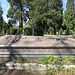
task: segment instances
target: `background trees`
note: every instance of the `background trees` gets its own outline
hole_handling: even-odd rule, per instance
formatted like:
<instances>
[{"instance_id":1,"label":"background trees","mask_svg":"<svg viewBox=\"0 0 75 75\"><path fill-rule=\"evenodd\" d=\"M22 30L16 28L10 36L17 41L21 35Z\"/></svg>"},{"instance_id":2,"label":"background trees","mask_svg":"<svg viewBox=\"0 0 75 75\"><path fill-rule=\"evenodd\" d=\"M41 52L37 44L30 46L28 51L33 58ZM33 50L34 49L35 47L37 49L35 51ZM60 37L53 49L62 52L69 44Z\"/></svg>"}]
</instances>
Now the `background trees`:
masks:
<instances>
[{"instance_id":1,"label":"background trees","mask_svg":"<svg viewBox=\"0 0 75 75\"><path fill-rule=\"evenodd\" d=\"M2 12L3 14L2 8L0 3L0 33L2 30L3 25L3 21Z\"/></svg>"},{"instance_id":2,"label":"background trees","mask_svg":"<svg viewBox=\"0 0 75 75\"><path fill-rule=\"evenodd\" d=\"M62 20L63 16L63 12L62 5L62 0L35 0L31 2L30 3L30 23L31 25L34 21L36 27L37 25L40 29L40 26L45 32L50 28L48 27L52 27L54 29L54 33L55 35L57 30L58 31L62 26L63 18Z\"/></svg>"},{"instance_id":3,"label":"background trees","mask_svg":"<svg viewBox=\"0 0 75 75\"><path fill-rule=\"evenodd\" d=\"M75 5L74 0L69 0L67 1L66 10L63 16L64 17L63 20L64 18L63 25L66 26L67 34L69 34L70 30L75 30Z\"/></svg>"},{"instance_id":4,"label":"background trees","mask_svg":"<svg viewBox=\"0 0 75 75\"><path fill-rule=\"evenodd\" d=\"M10 9L9 9L7 17L9 18L8 24L9 28L13 25L15 25L18 21L19 23L19 28L21 28L21 32L23 28L23 24L24 20L25 22L29 19L28 25L29 24L32 28L33 21L35 25L35 35L43 35L44 33L55 34L57 33L55 32L60 32L60 34L63 33L64 30L68 31L67 32L68 35L70 33L70 29L71 30L75 31L75 0L67 0L66 10L64 14L63 11L62 4L63 6L62 1L63 0L8 0L8 1L10 4ZM1 14L2 16L2 10L1 12L0 10ZM3 22L2 20L1 22ZM3 24L5 24L4 22ZM1 7L0 9L1 10Z\"/></svg>"}]
</instances>

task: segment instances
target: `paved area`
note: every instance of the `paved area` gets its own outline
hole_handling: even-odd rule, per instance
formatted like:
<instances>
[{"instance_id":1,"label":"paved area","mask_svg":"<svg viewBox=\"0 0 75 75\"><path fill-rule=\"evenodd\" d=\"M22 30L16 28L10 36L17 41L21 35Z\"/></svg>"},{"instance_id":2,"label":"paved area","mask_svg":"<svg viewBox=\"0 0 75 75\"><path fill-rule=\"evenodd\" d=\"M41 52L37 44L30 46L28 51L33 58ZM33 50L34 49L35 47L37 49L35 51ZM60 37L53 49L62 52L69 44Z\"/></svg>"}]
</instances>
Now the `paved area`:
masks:
<instances>
[{"instance_id":1,"label":"paved area","mask_svg":"<svg viewBox=\"0 0 75 75\"><path fill-rule=\"evenodd\" d=\"M17 35L19 36L15 35L7 35L5 36L0 38L0 45L8 45L15 46L13 45L20 46L39 46L39 47L43 46L56 47L64 47L66 46L69 47L67 46L71 47L75 47L75 39L67 38L63 38L59 37L57 38L56 36L56 38L41 36L21 36Z\"/></svg>"}]
</instances>

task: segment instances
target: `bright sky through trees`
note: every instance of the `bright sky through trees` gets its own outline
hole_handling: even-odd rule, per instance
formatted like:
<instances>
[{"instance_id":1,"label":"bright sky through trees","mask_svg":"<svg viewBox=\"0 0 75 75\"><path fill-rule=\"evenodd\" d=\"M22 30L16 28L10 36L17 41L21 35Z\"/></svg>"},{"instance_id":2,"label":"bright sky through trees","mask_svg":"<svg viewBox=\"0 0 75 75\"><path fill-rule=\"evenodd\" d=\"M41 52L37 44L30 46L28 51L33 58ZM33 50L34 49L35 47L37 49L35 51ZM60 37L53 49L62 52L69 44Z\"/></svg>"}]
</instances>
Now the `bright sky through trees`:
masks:
<instances>
[{"instance_id":1,"label":"bright sky through trees","mask_svg":"<svg viewBox=\"0 0 75 75\"><path fill-rule=\"evenodd\" d=\"M6 1L8 0L0 0L3 12L3 18L7 23L8 21L8 20L6 16L8 11L10 7L10 4ZM63 13L66 9L66 6L67 0L63 0L63 6L64 10Z\"/></svg>"}]
</instances>

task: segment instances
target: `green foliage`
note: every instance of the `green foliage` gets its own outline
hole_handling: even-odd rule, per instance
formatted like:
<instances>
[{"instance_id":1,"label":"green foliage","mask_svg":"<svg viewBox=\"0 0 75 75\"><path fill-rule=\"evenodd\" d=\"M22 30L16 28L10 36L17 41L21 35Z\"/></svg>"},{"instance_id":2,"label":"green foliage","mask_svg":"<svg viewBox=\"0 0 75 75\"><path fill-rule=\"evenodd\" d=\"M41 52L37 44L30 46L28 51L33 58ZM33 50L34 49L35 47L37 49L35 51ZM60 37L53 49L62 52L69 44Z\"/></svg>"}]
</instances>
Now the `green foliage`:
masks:
<instances>
[{"instance_id":1,"label":"green foliage","mask_svg":"<svg viewBox=\"0 0 75 75\"><path fill-rule=\"evenodd\" d=\"M26 0L7 0L10 4L10 9L9 9L7 17L11 18L9 19L11 20L7 23L14 24L16 24L19 20L19 28L22 27L23 27L23 21L27 21L28 13L27 6L26 8L27 4Z\"/></svg>"},{"instance_id":2,"label":"green foliage","mask_svg":"<svg viewBox=\"0 0 75 75\"><path fill-rule=\"evenodd\" d=\"M19 28L15 26L14 28L13 26L14 31L15 29L18 35L18 31L20 35L22 34L23 36L23 29L25 31L25 35L32 35L32 28L29 26L23 27L25 28L21 28L17 29ZM15 32L15 34L16 34L16 33Z\"/></svg>"},{"instance_id":3,"label":"green foliage","mask_svg":"<svg viewBox=\"0 0 75 75\"><path fill-rule=\"evenodd\" d=\"M72 61L72 58L71 57L67 57L68 60L71 61Z\"/></svg>"},{"instance_id":4,"label":"green foliage","mask_svg":"<svg viewBox=\"0 0 75 75\"><path fill-rule=\"evenodd\" d=\"M25 30L25 35L32 35L32 28L30 27L26 27Z\"/></svg>"},{"instance_id":5,"label":"green foliage","mask_svg":"<svg viewBox=\"0 0 75 75\"><path fill-rule=\"evenodd\" d=\"M0 63L3 62L7 62L8 60L9 59L0 58Z\"/></svg>"},{"instance_id":6,"label":"green foliage","mask_svg":"<svg viewBox=\"0 0 75 75\"><path fill-rule=\"evenodd\" d=\"M42 60L44 64L48 64L48 58L46 57L39 59Z\"/></svg>"},{"instance_id":7,"label":"green foliage","mask_svg":"<svg viewBox=\"0 0 75 75\"><path fill-rule=\"evenodd\" d=\"M20 32L20 35L22 33L23 35L23 29L25 32L25 28L19 28Z\"/></svg>"},{"instance_id":8,"label":"green foliage","mask_svg":"<svg viewBox=\"0 0 75 75\"><path fill-rule=\"evenodd\" d=\"M64 12L63 17L63 25L66 26L67 34L70 34L70 30L74 30L75 26L75 22L74 24L75 18L74 20L75 16L75 12L74 8L75 10L74 4L74 0L68 0L67 2L65 14Z\"/></svg>"},{"instance_id":9,"label":"green foliage","mask_svg":"<svg viewBox=\"0 0 75 75\"><path fill-rule=\"evenodd\" d=\"M75 72L75 68L69 68L71 69L66 69L67 74L73 74Z\"/></svg>"},{"instance_id":10,"label":"green foliage","mask_svg":"<svg viewBox=\"0 0 75 75\"><path fill-rule=\"evenodd\" d=\"M54 34L54 29L51 27L49 27L48 32L48 34Z\"/></svg>"},{"instance_id":11,"label":"green foliage","mask_svg":"<svg viewBox=\"0 0 75 75\"><path fill-rule=\"evenodd\" d=\"M55 75L56 70L54 69L56 68L54 68L49 67L45 69L47 70L45 74L46 75ZM49 71L49 72L48 73L48 71Z\"/></svg>"},{"instance_id":12,"label":"green foliage","mask_svg":"<svg viewBox=\"0 0 75 75\"><path fill-rule=\"evenodd\" d=\"M60 35L63 33L62 27L59 31Z\"/></svg>"},{"instance_id":13,"label":"green foliage","mask_svg":"<svg viewBox=\"0 0 75 75\"><path fill-rule=\"evenodd\" d=\"M68 57L66 58L64 57L60 58L56 58L52 56L48 56L50 57L45 57L40 59L43 63L47 65L47 64L56 65L62 65L60 66L65 65L70 65L74 64L75 60L75 58Z\"/></svg>"},{"instance_id":14,"label":"green foliage","mask_svg":"<svg viewBox=\"0 0 75 75\"><path fill-rule=\"evenodd\" d=\"M3 28L3 17L2 17L2 14L3 14L2 7L0 6L0 32L2 32L2 28ZM1 5L1 4L0 4Z\"/></svg>"},{"instance_id":15,"label":"green foliage","mask_svg":"<svg viewBox=\"0 0 75 75\"><path fill-rule=\"evenodd\" d=\"M33 61L28 58L18 58L16 59L11 60L16 63L30 63L28 62Z\"/></svg>"},{"instance_id":16,"label":"green foliage","mask_svg":"<svg viewBox=\"0 0 75 75\"><path fill-rule=\"evenodd\" d=\"M54 29L54 33L56 33L56 29L60 29L62 24L62 15L63 17L62 13L63 9L62 8L62 0L57 1L55 0L34 0L36 1L32 0L33 1L29 2L30 14L29 12L30 18L29 24L30 22L31 26L34 21L35 25L40 27L45 31L47 31L49 27L52 27Z\"/></svg>"},{"instance_id":17,"label":"green foliage","mask_svg":"<svg viewBox=\"0 0 75 75\"><path fill-rule=\"evenodd\" d=\"M13 35L14 35L14 30L11 26L10 28L10 34Z\"/></svg>"},{"instance_id":18,"label":"green foliage","mask_svg":"<svg viewBox=\"0 0 75 75\"><path fill-rule=\"evenodd\" d=\"M50 56L47 58L51 61L55 60L56 58L52 56Z\"/></svg>"},{"instance_id":19,"label":"green foliage","mask_svg":"<svg viewBox=\"0 0 75 75\"><path fill-rule=\"evenodd\" d=\"M15 29L12 27L10 27L10 35L18 34L17 33L17 29Z\"/></svg>"},{"instance_id":20,"label":"green foliage","mask_svg":"<svg viewBox=\"0 0 75 75\"><path fill-rule=\"evenodd\" d=\"M36 26L34 29L34 35L37 36L43 36L43 30L40 26Z\"/></svg>"},{"instance_id":21,"label":"green foliage","mask_svg":"<svg viewBox=\"0 0 75 75\"><path fill-rule=\"evenodd\" d=\"M4 20L3 25L3 32L6 33L6 32L9 28L9 26Z\"/></svg>"}]
</instances>

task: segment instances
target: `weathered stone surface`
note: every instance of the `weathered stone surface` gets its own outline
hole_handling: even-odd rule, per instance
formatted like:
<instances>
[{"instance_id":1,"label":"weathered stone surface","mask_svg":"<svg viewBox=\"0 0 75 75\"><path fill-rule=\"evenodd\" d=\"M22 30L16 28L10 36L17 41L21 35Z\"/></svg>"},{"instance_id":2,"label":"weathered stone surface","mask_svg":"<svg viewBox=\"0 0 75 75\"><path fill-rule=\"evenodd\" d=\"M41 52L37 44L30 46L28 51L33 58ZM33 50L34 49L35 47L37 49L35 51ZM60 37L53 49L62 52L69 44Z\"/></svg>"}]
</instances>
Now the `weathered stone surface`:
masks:
<instances>
[{"instance_id":1,"label":"weathered stone surface","mask_svg":"<svg viewBox=\"0 0 75 75\"><path fill-rule=\"evenodd\" d=\"M50 37L38 36L21 36L17 35L19 36L15 35L16 36L12 35L11 36L9 35L5 36L0 38L0 55L12 55L10 54L15 55L25 55L23 56L27 55L25 56L30 55L32 56L33 54L34 56L37 55L75 55L75 43L74 39L68 38L60 38L62 37L54 38Z\"/></svg>"}]
</instances>

